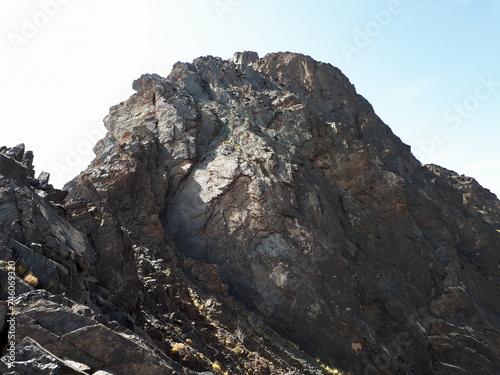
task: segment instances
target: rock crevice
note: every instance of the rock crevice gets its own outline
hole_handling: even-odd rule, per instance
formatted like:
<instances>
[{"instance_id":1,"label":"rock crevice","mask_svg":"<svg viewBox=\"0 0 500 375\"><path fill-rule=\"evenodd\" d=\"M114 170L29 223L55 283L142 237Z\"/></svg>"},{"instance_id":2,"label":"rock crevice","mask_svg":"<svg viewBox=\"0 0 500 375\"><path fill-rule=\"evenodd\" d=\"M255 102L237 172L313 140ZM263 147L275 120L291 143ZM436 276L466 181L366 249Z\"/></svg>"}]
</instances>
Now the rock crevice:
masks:
<instances>
[{"instance_id":1,"label":"rock crevice","mask_svg":"<svg viewBox=\"0 0 500 375\"><path fill-rule=\"evenodd\" d=\"M32 154L24 152L24 146L0 149L0 255L28 265L48 294L25 293L18 302L24 335L30 337L50 353L40 352L32 342L19 340L36 358L50 358L65 373L59 358L88 366L86 373L99 370L120 373L194 373L203 371L258 374L329 373L448 374L453 369L493 375L500 366L500 201L472 179L433 165L421 165L338 68L295 53L272 53L261 58L254 52L243 52L228 60L207 56L190 63L176 63L168 78L148 73L132 83L136 93L112 109L103 122L109 133L95 147L96 158L91 165L61 191L54 190L43 173L35 180ZM40 323L49 310L65 318L63 335L57 327ZM140 352L140 369L129 361ZM64 292L70 307L56 299ZM88 322L74 328L70 320ZM28 290L34 287L19 281Z\"/></svg>"}]
</instances>

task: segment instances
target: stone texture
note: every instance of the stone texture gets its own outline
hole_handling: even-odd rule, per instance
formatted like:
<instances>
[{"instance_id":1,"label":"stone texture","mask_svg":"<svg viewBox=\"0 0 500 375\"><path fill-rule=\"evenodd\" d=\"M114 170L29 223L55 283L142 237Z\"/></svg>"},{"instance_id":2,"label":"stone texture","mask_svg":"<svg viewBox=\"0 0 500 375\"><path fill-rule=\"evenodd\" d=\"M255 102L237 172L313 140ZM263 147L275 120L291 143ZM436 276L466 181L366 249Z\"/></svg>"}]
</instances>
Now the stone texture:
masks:
<instances>
[{"instance_id":1,"label":"stone texture","mask_svg":"<svg viewBox=\"0 0 500 375\"><path fill-rule=\"evenodd\" d=\"M9 299L7 261L15 261L16 269L14 308L16 312L16 341L19 350L25 350L22 341L29 337L44 350L32 352L32 358L18 358L15 373L64 373L64 365L75 367L81 371L105 371L115 374L195 373L221 368L232 373L242 373L256 361L264 368L274 358L278 358L277 368L281 374L288 368L318 372L320 368L304 353L289 354L292 344L265 331L259 317L251 317L240 304L229 296L215 265L206 264L183 258L165 232L159 215L165 211L168 177L165 165L170 161L166 151L146 129L125 137L124 143L117 143L106 157L97 159L89 169L65 188L70 190L63 206L46 199L46 193L52 190L45 176L35 180L33 170L8 156L0 161L0 170L12 172L0 177L0 298L4 307ZM8 325L2 312L0 332L0 350L6 351ZM29 271L39 279L36 288L22 280ZM189 349L180 357L175 350L177 344ZM270 349L264 339L273 343L273 357L268 354ZM243 351L253 356L247 358L240 355Z\"/></svg>"},{"instance_id":2,"label":"stone texture","mask_svg":"<svg viewBox=\"0 0 500 375\"><path fill-rule=\"evenodd\" d=\"M256 53L243 52L228 61L209 56L187 63L176 63L168 78L145 74L132 84L137 93L113 108L103 122L109 134L95 145L95 161L60 193L48 185L48 176L33 177L32 157L21 147L0 149L0 254L28 264L46 292L33 291L19 279L20 336L30 336L53 355L110 373L216 372L265 374L320 373L328 367L355 374L403 374L496 373L500 365L500 201L472 179L433 165L422 165L337 68L300 54L278 53L259 58ZM144 367L128 362L134 356Z\"/></svg>"},{"instance_id":3,"label":"stone texture","mask_svg":"<svg viewBox=\"0 0 500 375\"><path fill-rule=\"evenodd\" d=\"M497 230L498 202L493 196L481 201L485 207L491 207L490 225L486 225L476 210L463 206L463 193L454 184L438 177L432 167L421 166L408 149L374 113L370 105L359 95L338 69L298 54L272 54L253 62L243 76L226 62L211 58L200 58L192 64L177 65L164 86L176 83L188 91L200 107L195 155L179 154L179 163L190 169L180 184L171 178L167 195L167 210L162 218L167 232L182 253L199 261L217 264L230 293L251 308L264 314L275 329L289 336L308 352L360 372L368 363L387 362L400 371L429 372L441 362L428 347L435 345L420 328L437 317L455 326L462 326L476 319L476 325L495 326L498 313L498 281L499 239ZM409 333L413 346L398 356L384 356L377 347L391 344L401 332ZM490 343L482 347L484 358L491 358L495 340L487 331L475 332L477 339ZM469 368L488 365L478 357L455 357L459 368L461 361L468 362ZM363 342L363 350L352 350L352 342ZM160 142L179 142L172 135ZM242 54L232 60L241 64ZM477 267L488 275L486 280ZM463 288L469 297L460 295Z\"/></svg>"},{"instance_id":4,"label":"stone texture","mask_svg":"<svg viewBox=\"0 0 500 375\"><path fill-rule=\"evenodd\" d=\"M234 54L233 58L233 62L237 65L238 65L240 69L245 68L252 63L260 58L256 52L247 51L245 52L238 52Z\"/></svg>"},{"instance_id":5,"label":"stone texture","mask_svg":"<svg viewBox=\"0 0 500 375\"><path fill-rule=\"evenodd\" d=\"M0 370L2 373L30 375L83 375L87 373L60 359L45 349L35 341L28 337L26 337L23 341L16 346L16 361L12 363L8 364L0 359Z\"/></svg>"},{"instance_id":6,"label":"stone texture","mask_svg":"<svg viewBox=\"0 0 500 375\"><path fill-rule=\"evenodd\" d=\"M177 372L182 368L168 358L159 354L143 340L131 331L122 331L110 329L93 318L98 315L90 309L88 316L81 315L81 309L75 304L70 307L65 306L60 303L51 301L57 299L45 292L34 292L23 295L17 305L18 312L16 316L16 336L27 337L35 341L56 358L64 358L66 366L72 363L83 363L91 369L101 369L120 374L173 374L174 370L165 360L172 362ZM23 362L29 359L22 356L18 357ZM22 353L22 342L18 352Z\"/></svg>"}]
</instances>

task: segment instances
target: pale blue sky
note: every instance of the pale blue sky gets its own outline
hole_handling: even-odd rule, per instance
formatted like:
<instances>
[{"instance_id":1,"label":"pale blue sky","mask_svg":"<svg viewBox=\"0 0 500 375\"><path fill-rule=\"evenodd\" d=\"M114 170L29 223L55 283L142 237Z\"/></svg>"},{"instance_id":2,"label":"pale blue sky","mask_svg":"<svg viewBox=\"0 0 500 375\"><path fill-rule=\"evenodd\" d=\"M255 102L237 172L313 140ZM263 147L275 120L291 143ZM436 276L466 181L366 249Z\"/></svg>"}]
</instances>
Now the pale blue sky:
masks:
<instances>
[{"instance_id":1,"label":"pale blue sky","mask_svg":"<svg viewBox=\"0 0 500 375\"><path fill-rule=\"evenodd\" d=\"M340 68L356 87L358 92L371 102L376 112L414 152L423 163L434 163L478 179L481 184L500 196L500 155L497 144L500 134L500 50L497 45L500 32L500 2L496 0L388 0L381 1L299 0L144 0L140 1L114 0L1 0L0 5L0 101L3 109L0 113L1 145L12 145L23 141L34 152L37 171L51 171L53 184L60 186L83 169L92 159L91 145L104 133L102 122L110 107L132 94L131 82L146 71L167 75L175 61L190 61L199 56L209 54L229 59L235 51L254 50L262 56L269 52L284 51L301 52Z\"/></svg>"}]
</instances>

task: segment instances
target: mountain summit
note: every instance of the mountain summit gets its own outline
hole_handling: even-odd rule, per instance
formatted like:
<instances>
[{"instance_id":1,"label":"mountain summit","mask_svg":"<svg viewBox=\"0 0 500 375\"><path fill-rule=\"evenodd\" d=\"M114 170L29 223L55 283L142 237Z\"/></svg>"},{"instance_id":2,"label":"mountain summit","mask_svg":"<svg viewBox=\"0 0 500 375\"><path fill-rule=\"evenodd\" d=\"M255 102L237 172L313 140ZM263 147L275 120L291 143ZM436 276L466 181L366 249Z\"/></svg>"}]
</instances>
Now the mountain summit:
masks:
<instances>
[{"instance_id":1,"label":"mountain summit","mask_svg":"<svg viewBox=\"0 0 500 375\"><path fill-rule=\"evenodd\" d=\"M0 218L1 300L9 301L9 270L16 264L15 324L8 321L8 303L0 311L1 344L9 354L8 332L14 326L17 357L0 359L1 373L44 374L322 374L495 374L500 367L500 200L473 180L435 165L423 165L380 118L339 69L296 53L273 53L261 58L254 52L243 52L226 61L212 56L175 64L168 78L146 74L132 84L137 93L113 108L103 122L109 133L94 146L96 157L91 165L61 191L51 188L46 173L35 179L31 154L21 146L0 151Z\"/></svg>"}]
</instances>

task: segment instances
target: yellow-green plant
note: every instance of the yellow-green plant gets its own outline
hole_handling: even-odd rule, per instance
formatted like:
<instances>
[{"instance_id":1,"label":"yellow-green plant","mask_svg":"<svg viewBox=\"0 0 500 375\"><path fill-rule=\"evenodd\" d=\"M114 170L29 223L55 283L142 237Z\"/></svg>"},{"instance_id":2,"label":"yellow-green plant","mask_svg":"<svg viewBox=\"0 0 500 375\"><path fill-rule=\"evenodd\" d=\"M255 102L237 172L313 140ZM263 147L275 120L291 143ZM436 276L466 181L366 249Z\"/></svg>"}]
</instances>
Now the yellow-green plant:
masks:
<instances>
[{"instance_id":1,"label":"yellow-green plant","mask_svg":"<svg viewBox=\"0 0 500 375\"><path fill-rule=\"evenodd\" d=\"M186 350L186 346L182 343L174 343L171 348L170 353L173 355L177 355Z\"/></svg>"},{"instance_id":2,"label":"yellow-green plant","mask_svg":"<svg viewBox=\"0 0 500 375\"><path fill-rule=\"evenodd\" d=\"M34 287L36 287L38 284L38 279L37 277L33 275L34 274L30 272L24 277L24 281L33 286Z\"/></svg>"},{"instance_id":3,"label":"yellow-green plant","mask_svg":"<svg viewBox=\"0 0 500 375\"><path fill-rule=\"evenodd\" d=\"M241 346L237 346L231 349L231 351L235 354L239 356L243 352L243 348Z\"/></svg>"},{"instance_id":4,"label":"yellow-green plant","mask_svg":"<svg viewBox=\"0 0 500 375\"><path fill-rule=\"evenodd\" d=\"M22 264L18 264L16 267L15 272L18 276L23 277L26 273L26 266L25 268Z\"/></svg>"},{"instance_id":5,"label":"yellow-green plant","mask_svg":"<svg viewBox=\"0 0 500 375\"><path fill-rule=\"evenodd\" d=\"M222 374L223 374L221 366L219 362L217 361L215 361L212 363L212 367L217 373Z\"/></svg>"}]
</instances>

